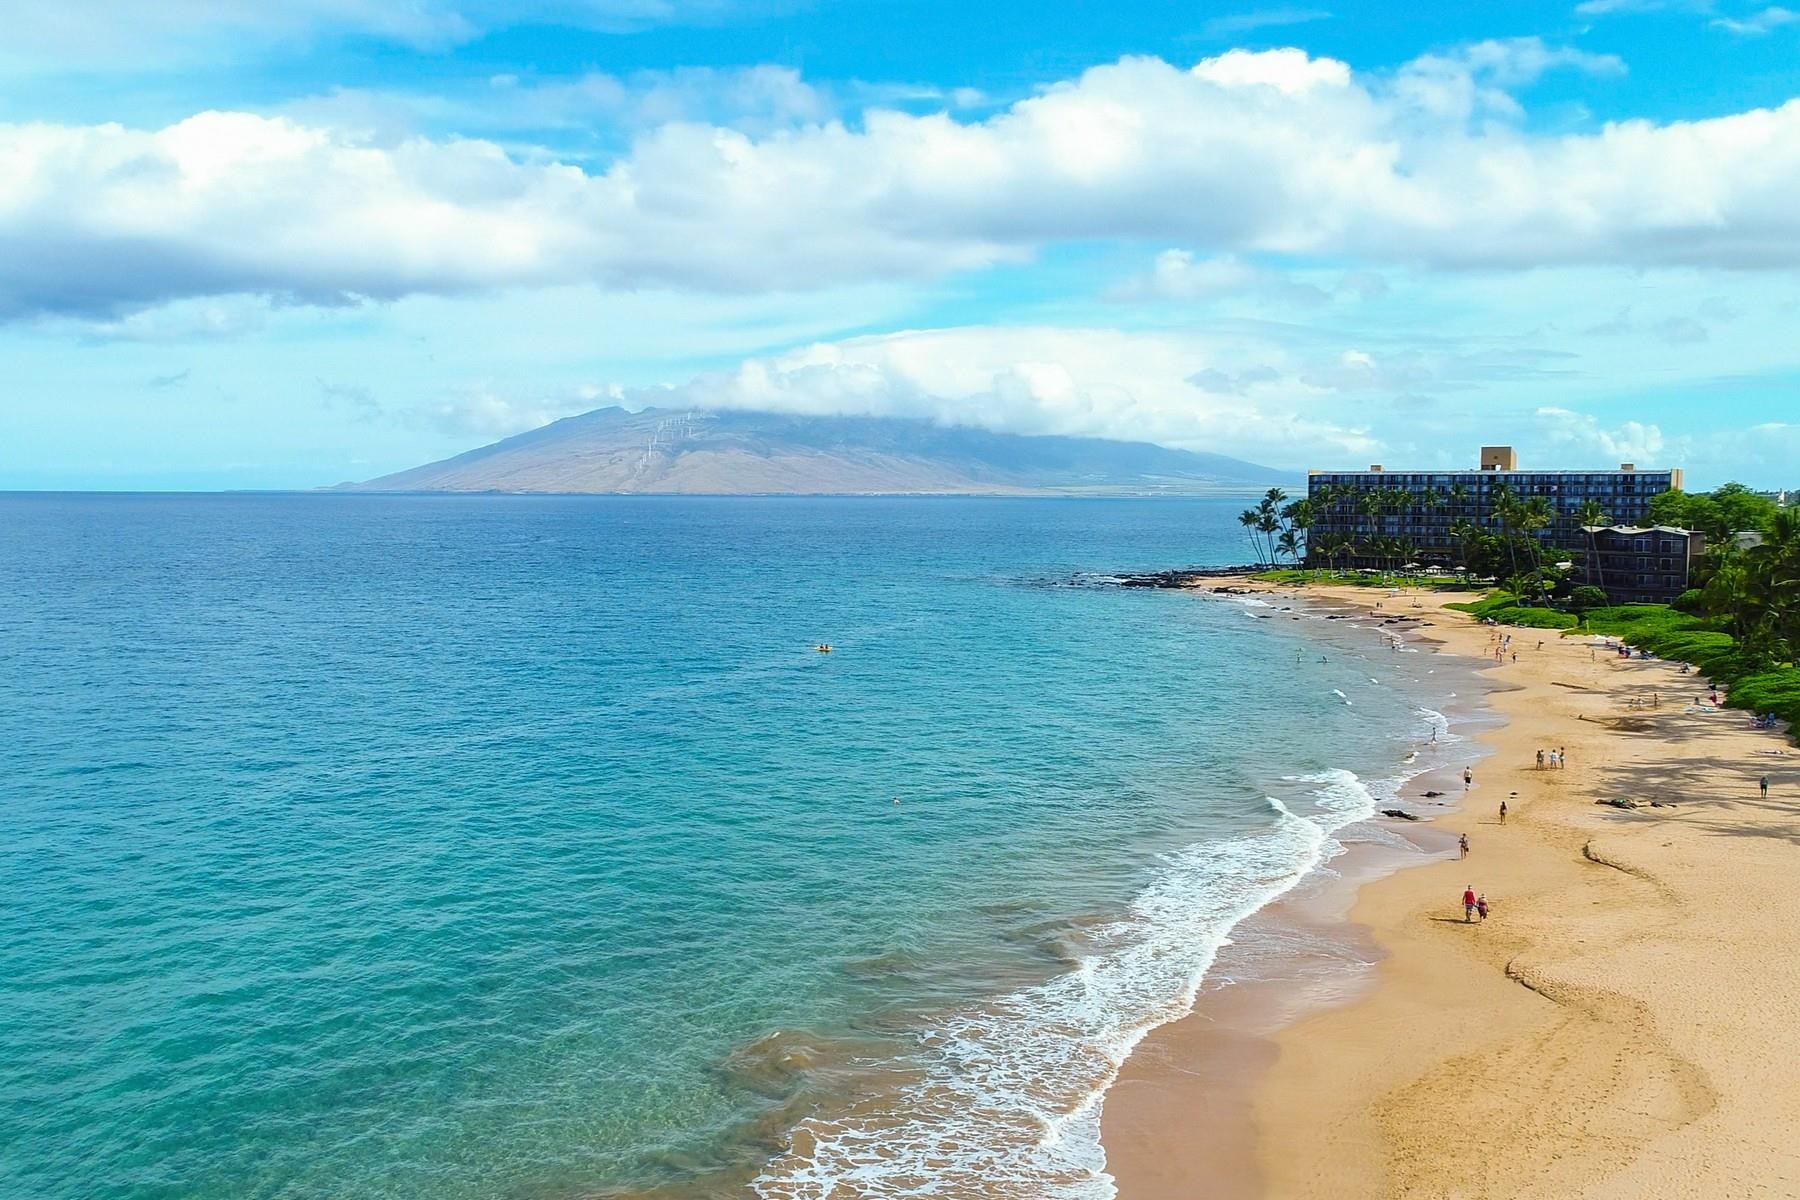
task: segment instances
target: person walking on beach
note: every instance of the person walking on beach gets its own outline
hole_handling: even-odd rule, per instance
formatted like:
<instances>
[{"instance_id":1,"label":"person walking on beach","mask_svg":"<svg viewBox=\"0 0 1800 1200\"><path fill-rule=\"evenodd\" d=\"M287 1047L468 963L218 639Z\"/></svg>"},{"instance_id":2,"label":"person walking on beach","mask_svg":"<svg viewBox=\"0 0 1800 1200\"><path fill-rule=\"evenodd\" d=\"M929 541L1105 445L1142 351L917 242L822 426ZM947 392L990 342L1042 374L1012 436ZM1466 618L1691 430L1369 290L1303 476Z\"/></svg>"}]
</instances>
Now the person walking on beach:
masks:
<instances>
[{"instance_id":1,"label":"person walking on beach","mask_svg":"<svg viewBox=\"0 0 1800 1200\"><path fill-rule=\"evenodd\" d=\"M1769 777L1765 775L1759 780L1760 793L1760 797L1765 800L1768 798L1769 786Z\"/></svg>"},{"instance_id":2,"label":"person walking on beach","mask_svg":"<svg viewBox=\"0 0 1800 1200\"><path fill-rule=\"evenodd\" d=\"M1472 786L1472 781L1473 777L1471 768L1466 767L1463 773L1463 778L1466 791Z\"/></svg>"},{"instance_id":3,"label":"person walking on beach","mask_svg":"<svg viewBox=\"0 0 1800 1200\"><path fill-rule=\"evenodd\" d=\"M1465 909L1465 923L1473 922L1478 902L1478 898L1472 886L1468 884L1463 895L1463 902Z\"/></svg>"},{"instance_id":4,"label":"person walking on beach","mask_svg":"<svg viewBox=\"0 0 1800 1200\"><path fill-rule=\"evenodd\" d=\"M1506 822L1508 811L1508 804L1506 800L1501 800L1499 807L1499 823L1503 826Z\"/></svg>"},{"instance_id":5,"label":"person walking on beach","mask_svg":"<svg viewBox=\"0 0 1800 1200\"><path fill-rule=\"evenodd\" d=\"M1537 769L1542 770L1545 765L1545 752L1540 748L1536 753L1536 759Z\"/></svg>"},{"instance_id":6,"label":"person walking on beach","mask_svg":"<svg viewBox=\"0 0 1800 1200\"><path fill-rule=\"evenodd\" d=\"M1561 769L1566 766L1566 748L1559 747L1557 751L1557 768Z\"/></svg>"},{"instance_id":7,"label":"person walking on beach","mask_svg":"<svg viewBox=\"0 0 1800 1200\"><path fill-rule=\"evenodd\" d=\"M1484 894L1478 897L1476 906L1480 921L1485 922L1489 914L1489 906Z\"/></svg>"},{"instance_id":8,"label":"person walking on beach","mask_svg":"<svg viewBox=\"0 0 1800 1200\"><path fill-rule=\"evenodd\" d=\"M1470 844L1467 833L1462 833L1459 838L1459 857L1465 859L1468 857Z\"/></svg>"}]
</instances>

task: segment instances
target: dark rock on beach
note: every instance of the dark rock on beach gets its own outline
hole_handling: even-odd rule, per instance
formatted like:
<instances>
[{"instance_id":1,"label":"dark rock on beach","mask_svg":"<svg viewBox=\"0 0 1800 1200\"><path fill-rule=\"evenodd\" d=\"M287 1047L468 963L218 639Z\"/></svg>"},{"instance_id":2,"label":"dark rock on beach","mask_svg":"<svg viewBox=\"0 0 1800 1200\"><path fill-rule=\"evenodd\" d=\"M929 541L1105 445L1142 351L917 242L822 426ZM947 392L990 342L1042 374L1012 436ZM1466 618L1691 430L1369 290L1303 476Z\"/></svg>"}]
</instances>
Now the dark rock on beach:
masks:
<instances>
[{"instance_id":1,"label":"dark rock on beach","mask_svg":"<svg viewBox=\"0 0 1800 1200\"><path fill-rule=\"evenodd\" d=\"M1228 567L1224 568L1201 568L1119 575L1112 578L1117 586L1131 588L1183 589L1199 586L1206 580L1236 577L1251 573L1257 569L1253 567ZM1219 586L1212 589L1215 593L1234 594L1247 594L1246 589Z\"/></svg>"}]
</instances>

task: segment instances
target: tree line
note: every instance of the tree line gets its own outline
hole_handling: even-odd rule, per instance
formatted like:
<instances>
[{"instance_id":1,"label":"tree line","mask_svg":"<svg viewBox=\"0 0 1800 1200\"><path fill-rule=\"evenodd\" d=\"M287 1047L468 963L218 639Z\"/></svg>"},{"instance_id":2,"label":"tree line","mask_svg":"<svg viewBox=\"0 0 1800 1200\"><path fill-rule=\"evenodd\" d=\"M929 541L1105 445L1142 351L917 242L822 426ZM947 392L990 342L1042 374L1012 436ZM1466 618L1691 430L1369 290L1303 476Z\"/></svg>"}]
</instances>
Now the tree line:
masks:
<instances>
[{"instance_id":1,"label":"tree line","mask_svg":"<svg viewBox=\"0 0 1800 1200\"><path fill-rule=\"evenodd\" d=\"M1262 567L1322 560L1330 567L1387 570L1433 560L1439 565L1455 564L1474 577L1491 578L1524 602L1583 610L1607 603L1592 529L1611 525L1613 517L1593 498L1563 512L1545 495L1524 496L1504 483L1491 488L1480 511L1471 511L1471 489L1460 483L1445 490L1320 485L1308 497L1293 499L1276 487L1238 516ZM1710 618L1758 660L1785 663L1800 651L1800 509L1784 508L1740 483L1729 483L1710 493L1666 492L1651 499L1649 522L1697 531L1706 536L1708 551L1694 575L1695 590L1681 599L1683 609ZM1390 515L1425 515L1447 508L1460 511L1447 530L1454 543L1448 559L1443 547L1425 548L1411 537L1390 535L1384 527ZM1551 552L1581 554L1584 549L1598 576L1585 586L1547 557ZM1565 520L1583 531L1586 547L1548 545L1541 532ZM1740 545L1739 533L1757 534Z\"/></svg>"},{"instance_id":2,"label":"tree line","mask_svg":"<svg viewBox=\"0 0 1800 1200\"><path fill-rule=\"evenodd\" d=\"M1426 548L1409 536L1388 534L1383 526L1392 515L1424 516L1445 508L1467 510L1473 492L1460 482L1447 489L1361 488L1344 485L1321 484L1306 498L1291 501L1282 489L1272 487L1257 505L1240 513L1239 522L1248 531L1260 565L1278 566L1284 555L1296 564L1308 556L1322 559L1334 569L1347 565L1382 570L1421 565L1427 557L1449 566L1441 548ZM1545 544L1538 534L1562 516L1546 496L1523 496L1504 483L1489 490L1485 509L1474 516L1460 515L1447 529L1454 542L1453 562L1471 574L1521 583L1517 595L1544 593ZM1566 515L1581 525L1604 525L1611 520L1600 504L1589 499ZM1334 528L1311 532L1326 517Z\"/></svg>"}]
</instances>

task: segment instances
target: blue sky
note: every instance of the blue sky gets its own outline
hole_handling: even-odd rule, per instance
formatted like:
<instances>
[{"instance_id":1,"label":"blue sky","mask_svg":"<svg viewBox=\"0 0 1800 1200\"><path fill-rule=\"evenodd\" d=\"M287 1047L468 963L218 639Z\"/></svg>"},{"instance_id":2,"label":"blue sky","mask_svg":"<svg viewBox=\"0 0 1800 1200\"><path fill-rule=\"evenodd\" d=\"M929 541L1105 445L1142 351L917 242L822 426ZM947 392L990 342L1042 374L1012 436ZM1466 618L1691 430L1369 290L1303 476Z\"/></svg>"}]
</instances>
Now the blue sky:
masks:
<instances>
[{"instance_id":1,"label":"blue sky","mask_svg":"<svg viewBox=\"0 0 1800 1200\"><path fill-rule=\"evenodd\" d=\"M0 3L0 488L309 487L401 469L598 405L697 404L916 415L1007 430L1143 438L1285 466L1468 465L1478 443L1512 441L1531 464L1588 466L1627 460L1687 467L1693 482L1800 486L1800 11L1764 4L1614 0L1498 6L945 4L916 0L407 0Z\"/></svg>"}]
</instances>

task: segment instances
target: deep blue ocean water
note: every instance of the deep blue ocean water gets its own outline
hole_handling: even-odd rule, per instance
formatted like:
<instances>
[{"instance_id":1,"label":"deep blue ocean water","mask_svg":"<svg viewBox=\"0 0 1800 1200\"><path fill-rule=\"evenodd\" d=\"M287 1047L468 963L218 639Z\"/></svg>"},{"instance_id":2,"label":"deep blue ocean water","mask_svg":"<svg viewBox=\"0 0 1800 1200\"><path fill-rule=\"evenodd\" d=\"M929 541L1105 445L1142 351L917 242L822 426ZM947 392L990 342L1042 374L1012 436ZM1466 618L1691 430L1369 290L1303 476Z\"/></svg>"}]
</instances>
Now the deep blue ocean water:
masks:
<instances>
[{"instance_id":1,"label":"deep blue ocean water","mask_svg":"<svg viewBox=\"0 0 1800 1200\"><path fill-rule=\"evenodd\" d=\"M1312 866L1430 721L1423 657L1389 652L1372 631L1316 630L1235 603L1083 585L1088 574L1242 560L1236 502L1175 500L570 498L247 496L0 496L0 1195L13 1200L574 1198L663 1185L787 1196L957 1194L958 1172L1040 1198L1108 1193L1094 1133L1100 1089L1141 1030L1180 1011L1229 925Z\"/></svg>"}]
</instances>

